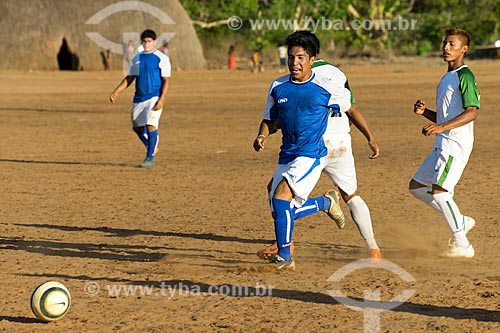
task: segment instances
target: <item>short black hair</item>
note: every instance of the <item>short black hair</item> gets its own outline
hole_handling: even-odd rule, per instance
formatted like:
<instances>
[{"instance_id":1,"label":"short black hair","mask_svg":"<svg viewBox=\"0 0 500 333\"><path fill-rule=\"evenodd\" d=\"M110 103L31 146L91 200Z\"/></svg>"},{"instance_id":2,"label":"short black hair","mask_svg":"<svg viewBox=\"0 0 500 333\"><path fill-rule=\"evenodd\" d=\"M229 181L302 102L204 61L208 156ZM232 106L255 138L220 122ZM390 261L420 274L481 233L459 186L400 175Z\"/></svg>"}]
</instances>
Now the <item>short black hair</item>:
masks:
<instances>
[{"instance_id":1,"label":"short black hair","mask_svg":"<svg viewBox=\"0 0 500 333\"><path fill-rule=\"evenodd\" d=\"M469 46L470 42L470 37L468 33L464 30L458 27L454 27L456 28L448 29L445 32L446 37L447 36L449 36L453 35L458 36L458 37L461 41L463 45L465 45Z\"/></svg>"},{"instance_id":2,"label":"short black hair","mask_svg":"<svg viewBox=\"0 0 500 333\"><path fill-rule=\"evenodd\" d=\"M153 30L147 29L143 31L140 36L142 42L145 38L152 38L154 40L158 39L156 34Z\"/></svg>"},{"instance_id":3,"label":"short black hair","mask_svg":"<svg viewBox=\"0 0 500 333\"><path fill-rule=\"evenodd\" d=\"M299 46L303 48L307 52L309 56L318 56L320 49L320 42L316 35L310 31L304 30L299 30L288 36L284 44L290 49L295 46Z\"/></svg>"}]
</instances>

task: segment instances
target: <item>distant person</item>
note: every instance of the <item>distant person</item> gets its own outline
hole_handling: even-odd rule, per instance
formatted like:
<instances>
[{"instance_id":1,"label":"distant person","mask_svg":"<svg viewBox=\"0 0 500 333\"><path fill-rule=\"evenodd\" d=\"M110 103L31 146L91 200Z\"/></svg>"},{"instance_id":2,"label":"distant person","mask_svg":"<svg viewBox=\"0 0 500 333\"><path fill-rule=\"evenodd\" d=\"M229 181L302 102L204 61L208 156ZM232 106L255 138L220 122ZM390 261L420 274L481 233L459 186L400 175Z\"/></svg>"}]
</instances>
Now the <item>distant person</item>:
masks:
<instances>
[{"instance_id":1,"label":"distant person","mask_svg":"<svg viewBox=\"0 0 500 333\"><path fill-rule=\"evenodd\" d=\"M101 59L104 69L105 70L109 70L109 65L108 60L105 53L103 52L105 51L101 51L100 53Z\"/></svg>"},{"instance_id":2,"label":"distant person","mask_svg":"<svg viewBox=\"0 0 500 333\"><path fill-rule=\"evenodd\" d=\"M112 70L112 64L113 60L112 57L112 53L110 49L107 49L106 54L106 61L108 66L107 70Z\"/></svg>"},{"instance_id":3,"label":"distant person","mask_svg":"<svg viewBox=\"0 0 500 333\"><path fill-rule=\"evenodd\" d=\"M284 45L280 45L278 48L279 66L279 71L280 73L285 72L287 63L287 47Z\"/></svg>"},{"instance_id":4,"label":"distant person","mask_svg":"<svg viewBox=\"0 0 500 333\"><path fill-rule=\"evenodd\" d=\"M445 35L442 45L442 56L447 65L447 72L441 79L436 91L436 111L427 108L423 100L416 100L413 110L415 114L423 116L432 122L423 127L422 134L426 136L435 135L434 148L413 176L409 184L409 191L415 197L442 214L450 229L453 237L449 243L451 248L443 255L450 257L474 257L475 250L465 235L475 226L475 220L471 217L463 215L453 198L455 188L468 162L473 146L474 137L473 133L474 121L477 117L480 106L480 96L473 73L464 62L464 57L469 48L470 38L467 32L458 28L445 30Z\"/></svg>"},{"instance_id":5,"label":"distant person","mask_svg":"<svg viewBox=\"0 0 500 333\"><path fill-rule=\"evenodd\" d=\"M259 52L256 50L255 50L252 55L252 71L253 73L257 73L258 72L259 56Z\"/></svg>"},{"instance_id":6,"label":"distant person","mask_svg":"<svg viewBox=\"0 0 500 333\"><path fill-rule=\"evenodd\" d=\"M161 47L158 49L162 52L167 56L169 57L169 45L167 41L165 40L164 40Z\"/></svg>"},{"instance_id":7,"label":"distant person","mask_svg":"<svg viewBox=\"0 0 500 333\"><path fill-rule=\"evenodd\" d=\"M236 46L232 45L229 47L228 54L228 69L231 71L235 71L236 69L236 56L235 47Z\"/></svg>"},{"instance_id":8,"label":"distant person","mask_svg":"<svg viewBox=\"0 0 500 333\"><path fill-rule=\"evenodd\" d=\"M146 156L140 167L145 168L150 168L154 166L154 158L156 154L159 141L158 128L165 100L169 87L171 72L171 66L168 57L158 50L155 50L157 36L155 32L149 29L141 32L141 39L144 50L133 57L132 62L127 75L112 92L110 95L110 102L115 103L118 94L127 88L135 80L136 82L131 115L133 129L146 148Z\"/></svg>"},{"instance_id":9,"label":"distant person","mask_svg":"<svg viewBox=\"0 0 500 333\"><path fill-rule=\"evenodd\" d=\"M135 53L134 41L130 40L129 41L126 48L125 55L125 59L127 63L127 66L130 66L133 57Z\"/></svg>"}]
</instances>

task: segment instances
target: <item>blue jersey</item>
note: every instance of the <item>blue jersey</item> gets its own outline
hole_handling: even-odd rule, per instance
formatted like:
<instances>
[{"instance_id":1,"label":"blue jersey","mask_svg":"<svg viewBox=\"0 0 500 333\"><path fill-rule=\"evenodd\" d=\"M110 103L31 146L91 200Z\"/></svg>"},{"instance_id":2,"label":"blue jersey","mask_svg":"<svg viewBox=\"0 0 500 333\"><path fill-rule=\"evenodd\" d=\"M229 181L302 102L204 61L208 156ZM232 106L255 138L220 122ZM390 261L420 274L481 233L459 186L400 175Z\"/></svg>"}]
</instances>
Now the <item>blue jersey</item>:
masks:
<instances>
[{"instance_id":1,"label":"blue jersey","mask_svg":"<svg viewBox=\"0 0 500 333\"><path fill-rule=\"evenodd\" d=\"M327 149L322 138L327 126L329 116L346 111L350 106L349 100L340 102L335 101L335 87L328 78L313 74L308 81L301 83L292 81L289 74L274 81L271 86L264 114L264 119L271 120L279 120L283 138L279 156L279 164L286 164L301 156L313 158L320 158L327 155Z\"/></svg>"},{"instance_id":2,"label":"blue jersey","mask_svg":"<svg viewBox=\"0 0 500 333\"><path fill-rule=\"evenodd\" d=\"M135 103L143 102L154 97L160 97L163 83L162 77L171 77L171 67L169 59L164 53L156 50L154 52L148 53L141 52L136 54L133 58L129 70L128 75L136 76L135 93L133 101Z\"/></svg>"}]
</instances>

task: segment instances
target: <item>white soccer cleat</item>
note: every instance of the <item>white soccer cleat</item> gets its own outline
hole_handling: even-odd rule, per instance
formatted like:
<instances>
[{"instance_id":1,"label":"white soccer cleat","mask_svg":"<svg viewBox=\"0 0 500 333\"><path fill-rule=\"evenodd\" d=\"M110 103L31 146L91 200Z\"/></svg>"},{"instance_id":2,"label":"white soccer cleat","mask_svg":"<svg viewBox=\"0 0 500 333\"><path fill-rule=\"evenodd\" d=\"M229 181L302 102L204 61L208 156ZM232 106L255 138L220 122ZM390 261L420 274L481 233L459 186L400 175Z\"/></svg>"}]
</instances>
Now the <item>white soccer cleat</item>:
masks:
<instances>
[{"instance_id":1,"label":"white soccer cleat","mask_svg":"<svg viewBox=\"0 0 500 333\"><path fill-rule=\"evenodd\" d=\"M475 253L474 249L470 243L467 248L457 247L459 246L452 247L447 251L443 254L443 256L453 258L470 258L474 257Z\"/></svg>"},{"instance_id":2,"label":"white soccer cleat","mask_svg":"<svg viewBox=\"0 0 500 333\"><path fill-rule=\"evenodd\" d=\"M472 217L464 216L465 220L465 235L467 235L469 231L473 229L475 227L476 223L476 222ZM449 238L448 243L449 246L451 247L455 247L456 245L456 243L453 238Z\"/></svg>"}]
</instances>

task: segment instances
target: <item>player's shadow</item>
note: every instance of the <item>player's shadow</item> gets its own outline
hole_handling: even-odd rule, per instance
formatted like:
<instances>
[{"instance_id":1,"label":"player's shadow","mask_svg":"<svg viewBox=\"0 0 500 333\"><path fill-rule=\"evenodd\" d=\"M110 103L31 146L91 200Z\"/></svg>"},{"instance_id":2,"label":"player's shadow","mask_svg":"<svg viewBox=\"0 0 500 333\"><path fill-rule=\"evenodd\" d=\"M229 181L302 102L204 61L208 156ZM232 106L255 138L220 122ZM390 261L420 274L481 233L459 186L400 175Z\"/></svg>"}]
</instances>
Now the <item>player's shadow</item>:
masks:
<instances>
[{"instance_id":1,"label":"player's shadow","mask_svg":"<svg viewBox=\"0 0 500 333\"><path fill-rule=\"evenodd\" d=\"M28 324L39 323L44 323L44 322L40 320L35 318L23 317L18 317L6 316L0 315L0 322L4 320L6 321L20 323Z\"/></svg>"},{"instance_id":2,"label":"player's shadow","mask_svg":"<svg viewBox=\"0 0 500 333\"><path fill-rule=\"evenodd\" d=\"M0 159L0 162L12 163L16 163L39 164L44 164L67 165L80 165L103 166L112 166L127 167L132 166L124 163L99 162L88 162L66 161L45 161L35 160L13 159Z\"/></svg>"},{"instance_id":3,"label":"player's shadow","mask_svg":"<svg viewBox=\"0 0 500 333\"><path fill-rule=\"evenodd\" d=\"M148 281L137 281L118 278L96 278L85 276L73 276L58 274L52 274L32 275L28 276L42 276L47 278L74 279L89 281L105 281L106 285L100 284L100 291L108 294L105 296L120 297L120 295L111 295L109 290L116 291L117 284L141 286L146 288L136 290L142 292L150 287L151 296L175 297L175 292L180 296L189 295L193 297L198 297L205 294L242 298L247 297L271 297L317 304L323 304L339 306L352 305L354 301L358 307L368 310L411 313L431 317L444 317L461 320L466 319L471 319L482 322L500 322L500 311L477 308L462 308L454 306L443 306L405 302L377 301L366 300L356 297L332 297L324 293L309 291L293 290L270 288L245 286L228 284L214 285L186 280Z\"/></svg>"},{"instance_id":4,"label":"player's shadow","mask_svg":"<svg viewBox=\"0 0 500 333\"><path fill-rule=\"evenodd\" d=\"M60 225L38 224L20 224L18 223L13 225L28 227L43 228L61 230L61 231L76 232L89 231L106 233L111 237L127 237L141 235L160 237L178 237L205 240L209 240L219 242L234 242L256 244L263 244L269 241L265 240L253 238L242 238L234 236L228 236L218 235L211 233L193 233L171 232L158 231L138 229L108 228L110 227L81 227Z\"/></svg>"},{"instance_id":5,"label":"player's shadow","mask_svg":"<svg viewBox=\"0 0 500 333\"><path fill-rule=\"evenodd\" d=\"M41 112L62 113L101 113L101 111L89 110L68 110L62 109L58 110L54 109L38 108L24 108L16 107L18 108L6 107L0 107L0 111L13 111L34 112Z\"/></svg>"},{"instance_id":6,"label":"player's shadow","mask_svg":"<svg viewBox=\"0 0 500 333\"><path fill-rule=\"evenodd\" d=\"M155 247L140 245L95 244L60 242L45 240L26 240L18 238L9 238L0 236L0 250L4 250L25 251L31 253L36 253L51 256L80 257L101 259L119 261L128 261L143 262L156 261L164 257L165 253L159 252L166 249L162 247ZM145 252L146 249L155 252Z\"/></svg>"}]
</instances>

